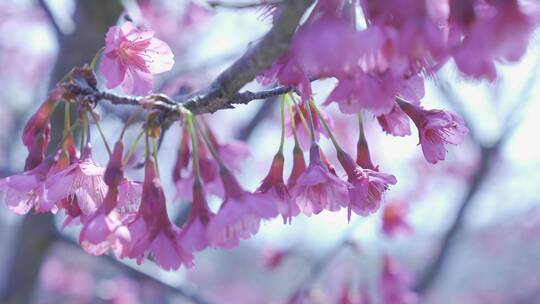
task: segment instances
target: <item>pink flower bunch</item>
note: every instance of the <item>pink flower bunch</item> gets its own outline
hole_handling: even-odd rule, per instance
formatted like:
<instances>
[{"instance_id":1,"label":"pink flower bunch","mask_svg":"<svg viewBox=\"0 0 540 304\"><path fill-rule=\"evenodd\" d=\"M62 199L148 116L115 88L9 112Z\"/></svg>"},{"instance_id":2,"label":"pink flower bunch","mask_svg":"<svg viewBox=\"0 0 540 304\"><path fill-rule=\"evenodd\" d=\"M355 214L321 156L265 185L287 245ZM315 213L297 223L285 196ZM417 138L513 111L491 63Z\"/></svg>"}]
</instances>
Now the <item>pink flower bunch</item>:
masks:
<instances>
[{"instance_id":1,"label":"pink flower bunch","mask_svg":"<svg viewBox=\"0 0 540 304\"><path fill-rule=\"evenodd\" d=\"M312 94L310 81L333 77L339 82L326 100L326 104L337 102L342 113L351 114L366 110L381 118L382 124L386 125L385 116L393 114L394 118L398 118L394 102L396 96L415 102L419 101L424 95L422 75L432 74L452 57L458 68L466 75L478 78L483 77L493 81L496 76L495 62L513 62L519 60L525 52L532 32L538 24L538 19L528 12L524 4L517 0L483 1L479 0L435 1L414 0L396 1L389 0L375 1L363 0L359 1L366 24L363 28L357 28L355 4L342 0L320 0L294 36L290 49L276 61L272 67L259 76L259 80L266 85L276 80L283 85L293 85L300 92L303 100L309 99ZM404 125L393 131L384 126L386 132L402 136L408 133ZM313 41L317 41L317 47L313 47Z\"/></svg>"},{"instance_id":2,"label":"pink flower bunch","mask_svg":"<svg viewBox=\"0 0 540 304\"><path fill-rule=\"evenodd\" d=\"M125 154L122 135L116 143L105 168L98 165L92 158L88 117L93 117L98 128L99 120L93 112L94 103L63 90L85 79L90 88L96 90L97 82L89 68L79 69L61 86L53 91L47 100L30 119L23 133L23 141L29 152L24 173L0 179L0 190L9 209L19 214L27 214L32 208L39 212L63 212L68 216L64 225L82 224L79 240L84 250L96 255L112 252L120 258L131 258L140 263L148 256L166 270L193 266L195 253L210 247L231 248L256 234L264 221L280 216L286 224L301 213L310 216L323 212L347 209L349 221L353 213L366 217L380 210L386 192L398 181L392 174L382 172L373 162L363 129L361 112L366 110L375 115L384 132L397 136L411 135L409 117L417 128L424 155L428 162L435 163L446 158L446 144L460 144L468 133L463 121L455 114L440 110L426 110L419 105L424 93L424 85L419 73L432 72L445 60L461 51L480 46L455 43L449 48L448 32L459 28L466 41L484 27L483 22L495 18L517 20L528 30L529 21L514 2L491 1L468 7L454 7L464 1L454 1L450 11L445 10L445 1L359 1L368 27L358 30L353 2L340 0L319 0L294 37L290 49L260 78L264 83L276 79L282 84L295 86L301 98L293 107L287 106L290 114L287 121L285 115L286 99L282 100L282 135L280 147L256 191L247 191L235 177L251 153L244 142L221 142L205 121L182 108L183 130L172 177L177 190L176 198L191 200L191 208L185 222L178 223L169 216L164 188L158 172L157 151L151 148L150 141L158 137L162 120L157 122L155 112L150 113L140 135L145 134L144 182L125 179L124 170L139 142L132 143L132 148ZM100 68L109 88L120 86L129 94L144 95L151 91L153 75L170 70L174 62L170 48L150 31L140 29L127 22L108 31ZM312 102L311 79L334 77L339 81L324 103L336 102L343 113L358 114L359 132L356 159L341 149L334 136L332 118ZM51 115L60 99L68 106L79 105L77 118L82 136L80 151L75 148L71 128L67 123L62 141L51 155L46 155L50 147ZM489 61L519 57L519 53L505 43L495 43L496 37L492 37L490 50L483 53ZM406 227L401 210L388 207L384 215L388 231ZM284 178L285 158L283 152L286 132L294 137L292 169L288 178ZM338 172L319 144L322 134L333 143L343 174ZM208 206L207 194L216 196L223 201L215 213ZM489 6L496 11L488 16L476 11L478 6ZM307 164L304 152L309 149L309 160ZM313 41L319 41L320 47L313 48ZM109 150L105 135L101 134Z\"/></svg>"},{"instance_id":3,"label":"pink flower bunch","mask_svg":"<svg viewBox=\"0 0 540 304\"><path fill-rule=\"evenodd\" d=\"M411 118L418 129L419 133L419 138L423 153L427 161L434 164L441 160L445 160L446 152L445 144L451 144L455 145L460 144L468 133L468 130L461 118L454 113L442 110L426 110L421 107L403 101L399 101L399 105L404 112Z\"/></svg>"}]
</instances>

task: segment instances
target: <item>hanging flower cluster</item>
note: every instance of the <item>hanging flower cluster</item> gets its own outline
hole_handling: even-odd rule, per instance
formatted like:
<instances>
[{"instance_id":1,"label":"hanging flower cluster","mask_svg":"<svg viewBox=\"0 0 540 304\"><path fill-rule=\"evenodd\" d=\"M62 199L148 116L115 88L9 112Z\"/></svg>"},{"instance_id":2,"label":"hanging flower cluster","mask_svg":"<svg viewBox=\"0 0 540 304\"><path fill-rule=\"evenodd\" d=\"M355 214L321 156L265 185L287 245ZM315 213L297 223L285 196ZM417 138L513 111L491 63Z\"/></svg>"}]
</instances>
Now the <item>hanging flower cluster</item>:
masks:
<instances>
[{"instance_id":1,"label":"hanging flower cluster","mask_svg":"<svg viewBox=\"0 0 540 304\"><path fill-rule=\"evenodd\" d=\"M417 128L421 147L427 161L434 164L445 159L447 144L461 144L468 131L460 117L444 110L426 110L419 104L424 94L422 75L432 73L448 59L453 57L459 69L467 75L492 79L495 75L494 62L516 60L523 54L534 20L522 11L517 0L486 1L360 0L366 26L359 30L353 2L338 0L319 0L294 37L290 49L258 78L265 84L276 80L283 85L293 85L299 94L284 95L281 101L281 142L266 176L255 191L247 191L234 176L241 168L240 161L250 153L243 142L221 143L204 118L193 114L182 106L176 105L182 128L182 136L173 173L178 198L190 199L192 203L187 220L177 225L169 216L159 169L156 140L160 134L164 116L156 106L163 102L163 95L150 95L153 75L171 69L174 62L170 48L150 31L139 29L129 22L110 28L99 68L109 89L121 85L126 93L143 96L133 99L149 113L137 140L124 152L124 129L111 150L100 128L98 115L94 111L98 82L91 67L76 68L56 87L28 122L23 133L23 142L29 152L23 173L0 179L0 190L9 209L16 213L41 212L65 213L64 226L81 224L79 243L89 253L99 255L111 252L120 258L131 258L140 263L148 256L166 270L194 265L194 254L207 248L231 248L256 234L262 222L280 216L286 224L300 214L310 216L326 211L348 210L348 220L354 215L367 216L379 211L385 192L398 181L373 163L363 127L363 113L368 112L374 115L384 132L397 136L411 135L409 118ZM313 101L311 80L332 77L339 81L324 104L337 103L341 112L354 115L358 121L356 157L352 156L342 148L333 134L333 119ZM124 173L138 143L144 137L144 181L129 180ZM107 166L103 168L92 159L91 132L89 119L96 125L110 156ZM51 143L51 116L59 105L64 105L66 114L63 138L54 148ZM291 136L294 142L291 172L285 180L285 136ZM333 165L318 143L324 137L331 141L338 161ZM208 193L221 198L221 204L215 213L207 204ZM395 210L386 212L387 222L399 217ZM69 117L70 107L76 107L76 118ZM335 165L345 173L342 177ZM279 15L280 9L271 12Z\"/></svg>"}]
</instances>

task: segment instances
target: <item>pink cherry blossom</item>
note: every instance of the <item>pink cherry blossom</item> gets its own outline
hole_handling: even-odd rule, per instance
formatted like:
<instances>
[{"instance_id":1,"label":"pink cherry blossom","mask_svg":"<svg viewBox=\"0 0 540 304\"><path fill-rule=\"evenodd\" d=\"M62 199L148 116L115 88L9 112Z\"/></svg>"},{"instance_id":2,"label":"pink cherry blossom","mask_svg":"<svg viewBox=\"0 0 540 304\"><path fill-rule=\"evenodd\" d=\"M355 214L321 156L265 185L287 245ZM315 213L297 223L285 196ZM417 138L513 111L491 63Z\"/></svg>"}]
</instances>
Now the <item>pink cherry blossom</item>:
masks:
<instances>
[{"instance_id":1,"label":"pink cherry blossom","mask_svg":"<svg viewBox=\"0 0 540 304\"><path fill-rule=\"evenodd\" d=\"M283 55L275 62L273 66L258 78L265 86L277 79L280 84L295 86L304 102L312 96L310 80L328 77L348 77L359 71L376 70L387 65L381 53L384 41L384 37L379 29L356 30L353 15L347 6L341 3L333 2L318 1L310 16L302 26L297 31L288 52ZM316 40L321 41L315 49L312 42ZM334 52L337 48L341 52Z\"/></svg>"},{"instance_id":2,"label":"pink cherry blossom","mask_svg":"<svg viewBox=\"0 0 540 304\"><path fill-rule=\"evenodd\" d=\"M398 82L388 73L379 75L362 73L353 79L340 79L338 84L326 99L325 104L329 104L332 102L337 102L341 112L349 114L355 114L363 110L368 110L377 115L385 114L390 112L394 105L394 98L398 91Z\"/></svg>"},{"instance_id":3,"label":"pink cherry blossom","mask_svg":"<svg viewBox=\"0 0 540 304\"><path fill-rule=\"evenodd\" d=\"M83 225L79 237L79 241L83 249L87 252L94 255L101 255L108 252L110 248L116 249L118 252L122 252L121 244L117 239L117 234L121 235L124 239L129 237L129 233L126 228L127 227L122 226L122 220L119 214L114 208L117 203L118 195L118 190L115 188L109 188L109 189L103 203L97 211L87 219L82 220Z\"/></svg>"},{"instance_id":4,"label":"pink cherry blossom","mask_svg":"<svg viewBox=\"0 0 540 304\"><path fill-rule=\"evenodd\" d=\"M112 155L104 175L104 181L108 187L108 191L103 202L98 208L96 212L88 217L82 220L83 227L80 233L79 240L83 249L88 252L95 255L100 255L105 253L111 248L115 249L117 252L121 252L121 244L117 239L117 234L124 238L128 238L128 232L125 226L122 225L122 221L126 214L121 215L116 208L118 204L119 192L119 186L125 180L123 170L123 153L124 147L122 141L118 141L115 145Z\"/></svg>"},{"instance_id":5,"label":"pink cherry blossom","mask_svg":"<svg viewBox=\"0 0 540 304\"><path fill-rule=\"evenodd\" d=\"M451 144L456 145L461 143L469 131L461 118L454 113L442 110L426 110L419 106L417 106L399 100L399 104L402 109L413 121L417 127L419 132L419 138L423 153L427 161L433 164L445 159L446 151L445 144Z\"/></svg>"},{"instance_id":6,"label":"pink cherry blossom","mask_svg":"<svg viewBox=\"0 0 540 304\"><path fill-rule=\"evenodd\" d=\"M46 186L47 190L47 201L51 203L55 203L68 198L77 203L83 215L89 215L94 213L102 202L106 194L108 188L103 179L104 172L104 168L95 164L91 157L90 147L87 147L81 158L71 165L47 179Z\"/></svg>"},{"instance_id":7,"label":"pink cherry blossom","mask_svg":"<svg viewBox=\"0 0 540 304\"><path fill-rule=\"evenodd\" d=\"M37 167L21 174L14 175L1 179L0 180L0 193L3 194L3 200L11 211L15 212L17 214L27 214L34 206L37 210L46 211L50 211L40 206L46 205L45 198L46 190L45 183L47 175L54 162L52 158L48 158Z\"/></svg>"},{"instance_id":8,"label":"pink cherry blossom","mask_svg":"<svg viewBox=\"0 0 540 304\"><path fill-rule=\"evenodd\" d=\"M516 0L506 1L489 1L489 8L484 5L483 9L469 5L460 8L457 4L452 7L452 27L455 45L453 54L457 67L466 74L477 78L484 77L491 81L495 80L496 76L495 61L504 62L516 62L523 56L526 51L528 43L534 24L532 19Z\"/></svg>"},{"instance_id":9,"label":"pink cherry blossom","mask_svg":"<svg viewBox=\"0 0 540 304\"><path fill-rule=\"evenodd\" d=\"M317 214L326 209L330 211L337 211L347 203L347 183L338 178L332 168L329 168L323 161L319 145L313 145L310 150L310 162L308 167L300 176L297 181L296 187L292 191L292 196L296 201L303 213L309 216L313 214Z\"/></svg>"},{"instance_id":10,"label":"pink cherry blossom","mask_svg":"<svg viewBox=\"0 0 540 304\"><path fill-rule=\"evenodd\" d=\"M207 235L206 233L208 225L215 215L209 210L202 185L200 180L196 179L193 185L193 201L190 215L184 226L182 228L180 235L180 241L184 249L189 252L201 251L210 245L207 239Z\"/></svg>"},{"instance_id":11,"label":"pink cherry blossom","mask_svg":"<svg viewBox=\"0 0 540 304\"><path fill-rule=\"evenodd\" d=\"M164 42L154 37L154 32L138 29L132 22L125 22L122 26L112 26L107 33L105 50L101 62L100 69L107 81L107 88L111 89L121 85L125 93L137 95L146 95L153 89L153 75L165 72L171 70L174 63L174 56L168 45Z\"/></svg>"},{"instance_id":12,"label":"pink cherry blossom","mask_svg":"<svg viewBox=\"0 0 540 304\"><path fill-rule=\"evenodd\" d=\"M151 254L154 258L157 264L166 270L177 269L183 264L189 267L193 265L193 256L182 248L179 241L180 229L170 222L167 212L165 195L159 178L157 174L154 161L148 156L145 163L145 176L140 207L135 217L127 225L129 232L129 238L120 240L124 247L121 253L121 257L126 257L135 258L140 265L146 254Z\"/></svg>"},{"instance_id":13,"label":"pink cherry blossom","mask_svg":"<svg viewBox=\"0 0 540 304\"><path fill-rule=\"evenodd\" d=\"M377 116L377 120L385 133L395 136L407 136L411 134L410 126L408 117L401 109L396 103L393 107L389 113Z\"/></svg>"},{"instance_id":14,"label":"pink cherry blossom","mask_svg":"<svg viewBox=\"0 0 540 304\"><path fill-rule=\"evenodd\" d=\"M283 179L283 171L284 159L283 154L279 153L274 158L270 170L255 193L265 200L273 202L277 206L278 212L283 216L284 223L291 222L293 216L298 215L300 211L295 201L291 199L291 197Z\"/></svg>"},{"instance_id":15,"label":"pink cherry blossom","mask_svg":"<svg viewBox=\"0 0 540 304\"><path fill-rule=\"evenodd\" d=\"M390 44L385 47L393 50L397 53L393 56L400 56L415 64L426 65L425 58L432 58L438 60L443 60L447 57L446 49L447 39L446 41L445 23L448 13L447 6L443 5L438 5L432 1L426 1L406 0L398 2L387 0L374 1L362 0L360 3L367 19L372 23L385 28L386 31L392 31L396 33L390 35L391 40Z\"/></svg>"},{"instance_id":16,"label":"pink cherry blossom","mask_svg":"<svg viewBox=\"0 0 540 304\"><path fill-rule=\"evenodd\" d=\"M350 221L351 211L353 211L357 214L365 216L375 212L379 209L382 198L382 194L389 188L389 185L393 185L397 183L396 178L392 175L375 171L370 169L365 169L358 166L349 155L342 151L338 151L338 159L348 175L348 190L349 194L348 209L348 217Z\"/></svg>"},{"instance_id":17,"label":"pink cherry blossom","mask_svg":"<svg viewBox=\"0 0 540 304\"><path fill-rule=\"evenodd\" d=\"M269 219L277 215L277 207L271 202L259 196L248 192L242 189L238 182L228 169L222 168L220 171L225 191L225 199L216 215L208 224L207 237L212 245L225 248L230 248L238 246L240 240L247 239L258 232L261 219Z\"/></svg>"}]
</instances>

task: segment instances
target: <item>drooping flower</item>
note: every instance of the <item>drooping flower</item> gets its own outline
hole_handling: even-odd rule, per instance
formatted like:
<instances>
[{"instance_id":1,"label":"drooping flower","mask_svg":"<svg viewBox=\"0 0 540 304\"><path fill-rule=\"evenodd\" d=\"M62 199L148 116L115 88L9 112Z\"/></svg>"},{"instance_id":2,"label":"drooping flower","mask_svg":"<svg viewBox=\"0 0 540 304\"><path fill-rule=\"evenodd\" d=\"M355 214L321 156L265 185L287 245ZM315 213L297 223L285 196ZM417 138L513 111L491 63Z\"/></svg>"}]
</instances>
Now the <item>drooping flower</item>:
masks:
<instances>
[{"instance_id":1,"label":"drooping flower","mask_svg":"<svg viewBox=\"0 0 540 304\"><path fill-rule=\"evenodd\" d=\"M463 73L476 78L485 78L491 81L495 80L496 76L495 62L516 62L525 54L534 24L532 17L527 15L517 0L510 0L506 1L491 1L481 9L469 4L464 4L460 2L452 6L451 14L452 18L451 28L453 35L453 55L457 66Z\"/></svg>"},{"instance_id":2,"label":"drooping flower","mask_svg":"<svg viewBox=\"0 0 540 304\"><path fill-rule=\"evenodd\" d=\"M118 200L118 189L110 187L102 204L95 213L88 218L82 220L83 227L78 238L82 248L87 252L94 255L101 255L107 253L111 248L121 252L122 243L117 240L117 234L125 239L129 237L129 233L126 227L122 225L122 218L114 208Z\"/></svg>"},{"instance_id":3,"label":"drooping flower","mask_svg":"<svg viewBox=\"0 0 540 304\"><path fill-rule=\"evenodd\" d=\"M277 79L280 84L294 86L300 94L302 101L307 101L312 95L310 80L331 77L339 77L346 78L357 72L361 72L370 69L377 69L381 66L385 66L385 61L380 51L384 42L383 37L378 29L369 29L360 31L356 30L353 6L343 5L343 1L318 1L311 14L295 34L289 50L276 61L271 68L265 72L258 78L265 86ZM316 40L321 42L318 47L314 48L312 42ZM341 52L334 52L337 48Z\"/></svg>"},{"instance_id":4,"label":"drooping flower","mask_svg":"<svg viewBox=\"0 0 540 304\"><path fill-rule=\"evenodd\" d=\"M94 213L102 202L106 194L108 188L103 179L104 173L104 168L96 165L92 158L89 144L83 152L81 158L63 170L58 172L47 179L46 185L47 191L46 200L51 203L59 202L65 199L76 203L84 216L89 215Z\"/></svg>"},{"instance_id":5,"label":"drooping flower","mask_svg":"<svg viewBox=\"0 0 540 304\"><path fill-rule=\"evenodd\" d=\"M153 89L153 75L165 72L170 70L174 64L174 56L168 45L164 42L154 37L154 32L140 29L130 22L125 22L122 26L112 26L107 33L105 40L106 44L100 68L107 81L107 88L111 89L121 85L125 93L137 95L146 95Z\"/></svg>"},{"instance_id":6,"label":"drooping flower","mask_svg":"<svg viewBox=\"0 0 540 304\"><path fill-rule=\"evenodd\" d=\"M23 143L26 146L29 153L25 163L25 171L26 171L36 168L45 158L45 152L50 141L51 131L50 115L51 115L54 108L54 100L47 99L39 108L36 112L28 121L24 128L22 137Z\"/></svg>"},{"instance_id":7,"label":"drooping flower","mask_svg":"<svg viewBox=\"0 0 540 304\"><path fill-rule=\"evenodd\" d=\"M264 199L271 202L277 206L277 210L283 216L284 223L291 222L293 216L298 215L300 211L295 201L291 199L291 197L283 179L283 174L284 158L282 153L277 153L274 158L270 170L255 193Z\"/></svg>"},{"instance_id":8,"label":"drooping flower","mask_svg":"<svg viewBox=\"0 0 540 304\"><path fill-rule=\"evenodd\" d=\"M45 210L41 206L46 205L45 198L46 190L45 183L47 175L54 163L53 159L50 157L46 159L37 167L21 174L9 176L0 180L0 193L3 194L3 200L11 211L21 215L29 212L34 207L38 210L47 211L51 210Z\"/></svg>"},{"instance_id":9,"label":"drooping flower","mask_svg":"<svg viewBox=\"0 0 540 304\"><path fill-rule=\"evenodd\" d=\"M426 59L443 60L446 58L447 34L444 26L446 22L448 14L448 5L443 2L447 1L427 1L405 0L397 2L390 0L383 0L375 1L361 0L360 3L367 19L371 26L379 26L385 30L389 35L390 40L386 42L385 49L390 50L394 53L390 56L401 57L409 63L405 66L397 65L399 74L404 73L408 68L413 68L417 65L427 65L429 60Z\"/></svg>"},{"instance_id":10,"label":"drooping flower","mask_svg":"<svg viewBox=\"0 0 540 304\"><path fill-rule=\"evenodd\" d=\"M365 169L360 167L354 162L350 156L341 150L338 150L338 159L343 167L348 177L348 191L349 195L348 208L348 217L350 221L351 211L353 211L357 214L365 216L375 212L379 209L382 198L382 194L389 188L389 185L393 185L397 183L396 178L392 175L375 171L371 169Z\"/></svg>"},{"instance_id":11,"label":"drooping flower","mask_svg":"<svg viewBox=\"0 0 540 304\"><path fill-rule=\"evenodd\" d=\"M236 179L228 169L222 167L220 170L221 177L225 190L225 198L217 214L212 219L208 225L207 234L208 239L212 245L225 248L231 248L237 246L240 240L247 239L258 232L261 219L269 219L277 215L277 208L272 202L243 190Z\"/></svg>"},{"instance_id":12,"label":"drooping flower","mask_svg":"<svg viewBox=\"0 0 540 304\"><path fill-rule=\"evenodd\" d=\"M124 238L128 238L128 232L125 226L122 225L122 216L116 208L118 204L119 192L119 186L125 180L123 172L123 144L121 140L116 143L110 160L104 175L104 183L108 186L108 190L103 202L98 208L96 212L88 217L82 220L83 227L79 236L79 241L83 249L88 252L95 255L101 255L107 252L111 248L115 249L117 252L121 252L121 244L117 239L117 234Z\"/></svg>"},{"instance_id":13,"label":"drooping flower","mask_svg":"<svg viewBox=\"0 0 540 304\"><path fill-rule=\"evenodd\" d=\"M180 234L180 241L184 249L189 252L201 251L208 247L210 244L207 238L207 228L209 223L215 215L209 210L201 181L197 178L193 184L193 200L190 215L186 222L182 227L182 230Z\"/></svg>"},{"instance_id":14,"label":"drooping flower","mask_svg":"<svg viewBox=\"0 0 540 304\"><path fill-rule=\"evenodd\" d=\"M377 116L377 120L384 132L391 135L395 136L399 136L403 137L411 134L408 116L405 114L397 104L395 104L392 109L389 113Z\"/></svg>"},{"instance_id":15,"label":"drooping flower","mask_svg":"<svg viewBox=\"0 0 540 304\"><path fill-rule=\"evenodd\" d=\"M461 118L454 113L442 110L426 110L421 107L403 101L399 101L399 105L402 109L413 121L417 127L419 132L419 138L423 153L427 161L434 164L441 160L444 160L447 152L445 145L450 144L456 145L461 143L469 131Z\"/></svg>"},{"instance_id":16,"label":"drooping flower","mask_svg":"<svg viewBox=\"0 0 540 304\"><path fill-rule=\"evenodd\" d=\"M177 269L183 264L189 267L193 265L193 255L182 248L179 239L179 228L170 222L167 212L165 195L159 178L157 175L155 162L148 156L145 162L145 175L141 203L138 212L131 222L126 225L129 231L129 239L125 239L121 240L124 247L121 253L121 257L126 257L135 258L139 264L147 254L151 254L154 258L157 264L166 270Z\"/></svg>"},{"instance_id":17,"label":"drooping flower","mask_svg":"<svg viewBox=\"0 0 540 304\"><path fill-rule=\"evenodd\" d=\"M368 110L377 115L389 113L394 105L394 98L398 91L398 81L389 73L380 74L380 75L362 73L353 78L346 78L340 79L338 84L326 99L325 104L327 105L333 102L337 102L341 112L349 114L355 114L363 110Z\"/></svg>"},{"instance_id":18,"label":"drooping flower","mask_svg":"<svg viewBox=\"0 0 540 304\"><path fill-rule=\"evenodd\" d=\"M326 209L330 211L337 211L347 203L347 183L343 181L333 172L333 168L329 168L323 161L321 154L320 147L314 143L310 150L310 163L306 170L301 174L297 180L296 186L292 190L292 196L296 201L303 213L309 216L313 214L317 214Z\"/></svg>"}]
</instances>

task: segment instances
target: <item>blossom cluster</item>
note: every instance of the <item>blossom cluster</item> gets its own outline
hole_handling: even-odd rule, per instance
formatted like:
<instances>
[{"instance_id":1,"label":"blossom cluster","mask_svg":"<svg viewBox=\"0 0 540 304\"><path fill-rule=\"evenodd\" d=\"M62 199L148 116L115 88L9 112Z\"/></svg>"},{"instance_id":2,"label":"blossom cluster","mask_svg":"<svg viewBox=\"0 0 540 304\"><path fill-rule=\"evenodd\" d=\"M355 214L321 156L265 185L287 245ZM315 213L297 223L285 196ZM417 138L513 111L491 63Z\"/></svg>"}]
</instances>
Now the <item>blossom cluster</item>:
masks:
<instances>
[{"instance_id":1,"label":"blossom cluster","mask_svg":"<svg viewBox=\"0 0 540 304\"><path fill-rule=\"evenodd\" d=\"M285 94L281 101L281 143L266 176L255 191L247 191L234 176L241 168L240 161L250 152L242 142L221 142L205 119L181 108L182 136L173 173L178 198L190 199L192 203L187 219L182 224L170 219L159 170L156 140L160 135L160 115L150 110L137 141L125 152L123 131L111 150L101 130L99 131L111 157L104 168L92 160L90 118L99 128L99 118L94 111L95 99L69 91L69 85L75 83L97 90L98 82L92 70L95 66L75 70L49 94L47 99L29 120L23 132L23 142L29 152L23 173L0 179L0 190L9 209L23 215L33 209L37 212L66 213L65 225L82 225L78 240L85 251L97 255L113 252L117 257L134 259L140 264L148 255L163 268L168 270L194 265L194 254L207 248L231 248L256 234L262 222L281 216L286 224L301 213L310 216L326 211L348 210L348 220L354 215L367 216L379 210L385 193L398 179L373 164L363 126L363 115L373 114L384 132L397 136L411 135L410 120L416 125L424 158L433 164L445 159L447 144L461 144L468 131L460 117L448 111L424 109L419 103L425 93L422 75L429 75L452 57L461 71L469 76L493 79L495 74L494 62L517 60L523 53L535 20L523 12L517 0L493 1L468 0L444 1L404 0L358 1L367 26L359 28L354 2L339 0L319 0L294 36L290 49L258 78L266 84L276 80L283 85L295 86L297 93ZM109 89L120 86L125 93L144 96L152 92L153 75L171 70L175 58L166 43L154 37L154 33L126 22L109 30L99 69ZM314 102L311 80L334 77L339 82L323 104L337 103L344 114L355 114L358 121L356 156L352 157L334 138L332 117ZM78 109L74 124L67 115L62 142L51 144L51 116L59 104ZM145 138L144 181L129 180L124 173L140 138ZM323 136L331 140L343 177L318 144ZM292 170L286 180L284 146L287 135L293 138ZM207 194L221 198L221 204L215 213L207 204ZM399 224L400 210L389 210L385 216ZM76 148L74 131L79 128L80 146ZM140 106L147 106L153 99L142 97ZM277 8L272 14L281 14Z\"/></svg>"}]
</instances>

